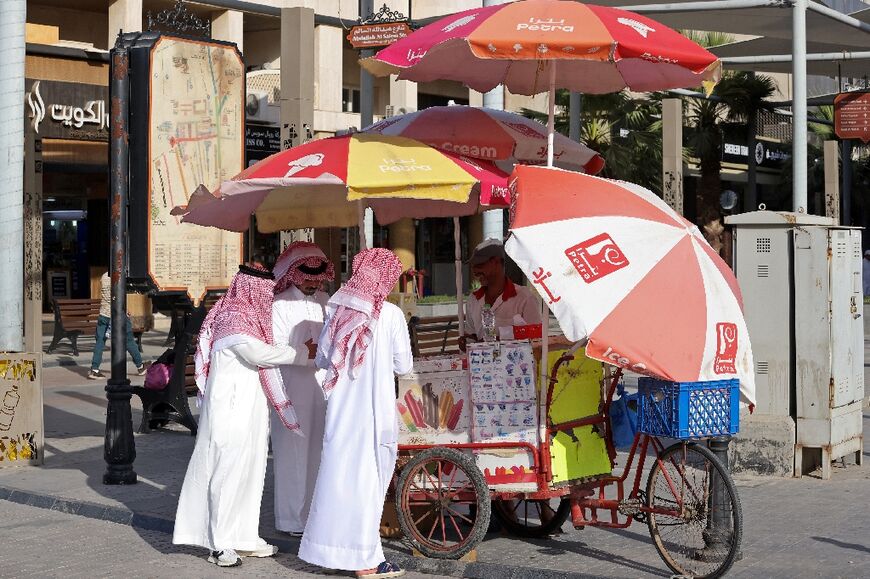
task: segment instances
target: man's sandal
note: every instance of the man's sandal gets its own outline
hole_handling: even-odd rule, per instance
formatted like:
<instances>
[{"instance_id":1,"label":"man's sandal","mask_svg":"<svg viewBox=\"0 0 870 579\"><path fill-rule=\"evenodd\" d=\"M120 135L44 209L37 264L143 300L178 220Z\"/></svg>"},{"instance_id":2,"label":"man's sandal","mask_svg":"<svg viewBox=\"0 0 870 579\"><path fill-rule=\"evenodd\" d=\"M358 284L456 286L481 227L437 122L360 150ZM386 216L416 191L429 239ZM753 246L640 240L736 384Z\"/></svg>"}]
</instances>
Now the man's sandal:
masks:
<instances>
[{"instance_id":1,"label":"man's sandal","mask_svg":"<svg viewBox=\"0 0 870 579\"><path fill-rule=\"evenodd\" d=\"M357 577L369 579L385 579L403 576L407 572L395 564L385 561L378 566L373 573L357 574Z\"/></svg>"}]
</instances>

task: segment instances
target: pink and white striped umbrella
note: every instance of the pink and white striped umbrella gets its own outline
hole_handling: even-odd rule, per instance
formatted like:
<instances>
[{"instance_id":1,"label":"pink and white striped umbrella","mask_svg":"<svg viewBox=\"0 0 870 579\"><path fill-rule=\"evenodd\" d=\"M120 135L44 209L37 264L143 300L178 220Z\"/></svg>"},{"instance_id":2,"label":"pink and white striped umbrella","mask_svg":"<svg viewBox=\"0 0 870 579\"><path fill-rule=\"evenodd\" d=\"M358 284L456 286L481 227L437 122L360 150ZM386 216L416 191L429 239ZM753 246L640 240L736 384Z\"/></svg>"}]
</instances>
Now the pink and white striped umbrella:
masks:
<instances>
[{"instance_id":1,"label":"pink and white striped umbrella","mask_svg":"<svg viewBox=\"0 0 870 579\"><path fill-rule=\"evenodd\" d=\"M407 137L418 140L436 148L468 157L489 161L505 161L509 160L526 164L544 164L547 160L547 127L536 121L508 111L464 106L440 106L384 119L363 130L364 132ZM554 160L561 167L579 170L589 174L597 174L604 166L604 159L592 149L561 134L554 134Z\"/></svg>"},{"instance_id":2,"label":"pink and white striped umbrella","mask_svg":"<svg viewBox=\"0 0 870 579\"><path fill-rule=\"evenodd\" d=\"M637 185L551 168L516 166L510 180L513 198L511 234L505 249L531 281L556 316L566 337L574 342L588 338L587 356L636 372L675 381L702 381L739 377L742 401L752 405L755 400L754 372L750 340L742 311L742 298L733 272L708 244L696 226L681 217L653 193Z\"/></svg>"}]
</instances>

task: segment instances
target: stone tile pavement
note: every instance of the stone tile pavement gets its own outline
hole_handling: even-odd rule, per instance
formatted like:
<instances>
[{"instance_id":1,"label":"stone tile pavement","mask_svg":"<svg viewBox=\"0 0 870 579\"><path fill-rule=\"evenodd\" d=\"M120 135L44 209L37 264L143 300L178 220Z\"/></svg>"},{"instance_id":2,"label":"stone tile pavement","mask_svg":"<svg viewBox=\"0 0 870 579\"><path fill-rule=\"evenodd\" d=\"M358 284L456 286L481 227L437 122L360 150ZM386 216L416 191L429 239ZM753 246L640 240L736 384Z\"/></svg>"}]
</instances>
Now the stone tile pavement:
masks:
<instances>
[{"instance_id":1,"label":"stone tile pavement","mask_svg":"<svg viewBox=\"0 0 870 579\"><path fill-rule=\"evenodd\" d=\"M106 403L102 383L84 380L90 356L82 365L48 365L44 371L46 456L44 467L0 468L0 577L115 576L130 572L149 577L209 577L217 571L203 562L201 550L172 547L169 534L180 487L194 440L185 429L176 427L136 437L138 484L127 487L103 486L100 480L105 469L102 452ZM831 481L822 481L817 475L797 479L739 478L737 482L744 513L743 559L734 565L730 577L804 577L870 577L870 466L837 466ZM384 541L390 557L418 572L439 575L490 578L551 577L667 577L671 576L653 547L645 525L639 523L622 532L588 528L577 532L566 523L564 533L549 540L523 540L492 532L480 546L478 563L414 559L405 545L396 541ZM254 561L243 567L246 576L308 576L312 570L293 556L299 543L274 531L270 472L263 503L261 527L263 536L275 541L287 553L273 561ZM159 354L162 337L155 331L144 346ZM133 397L134 427L138 426L140 411L137 397ZM870 425L870 409L865 414L865 427ZM134 385L143 379L131 375Z\"/></svg>"}]
</instances>

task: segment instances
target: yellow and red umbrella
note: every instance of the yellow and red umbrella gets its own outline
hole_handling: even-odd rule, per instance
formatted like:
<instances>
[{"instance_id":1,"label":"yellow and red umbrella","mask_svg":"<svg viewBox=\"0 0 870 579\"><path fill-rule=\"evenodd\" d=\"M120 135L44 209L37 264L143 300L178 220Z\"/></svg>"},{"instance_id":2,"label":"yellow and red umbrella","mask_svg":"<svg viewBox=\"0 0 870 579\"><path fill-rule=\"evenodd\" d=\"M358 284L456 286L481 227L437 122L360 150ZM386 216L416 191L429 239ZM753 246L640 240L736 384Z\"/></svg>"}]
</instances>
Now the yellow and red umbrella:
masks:
<instances>
[{"instance_id":1,"label":"yellow and red umbrella","mask_svg":"<svg viewBox=\"0 0 870 579\"><path fill-rule=\"evenodd\" d=\"M251 214L257 214L258 229L263 232L312 227L344 227L358 225L361 205L371 206L379 222L385 224L404 217L460 216L474 214L482 206L505 206L509 204L506 173L488 161L475 160L437 149L409 138L357 133L352 135L317 140L275 154L258 162L224 183L213 194L202 188L192 195L187 206L176 208L175 214L184 214L181 221L241 232L248 228Z\"/></svg>"}]
</instances>

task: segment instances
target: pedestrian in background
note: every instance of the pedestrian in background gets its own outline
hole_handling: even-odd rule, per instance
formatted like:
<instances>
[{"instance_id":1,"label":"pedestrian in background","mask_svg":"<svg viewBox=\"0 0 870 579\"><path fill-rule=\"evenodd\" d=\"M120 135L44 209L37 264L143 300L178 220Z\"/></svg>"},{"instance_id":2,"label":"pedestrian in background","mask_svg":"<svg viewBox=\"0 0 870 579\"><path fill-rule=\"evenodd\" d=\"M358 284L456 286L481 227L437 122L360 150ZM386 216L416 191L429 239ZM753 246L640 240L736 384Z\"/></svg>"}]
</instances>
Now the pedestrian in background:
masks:
<instances>
[{"instance_id":1,"label":"pedestrian in background","mask_svg":"<svg viewBox=\"0 0 870 579\"><path fill-rule=\"evenodd\" d=\"M111 282L108 272L104 272L100 280L100 293L101 301L95 336L96 341L92 359L91 368L86 378L93 380L102 379L106 377L100 370L102 356L105 346L107 333L110 326L111 316ZM126 336L126 348L136 367L138 376L144 375L146 371L138 346L133 335L131 319L127 313Z\"/></svg>"}]
</instances>

